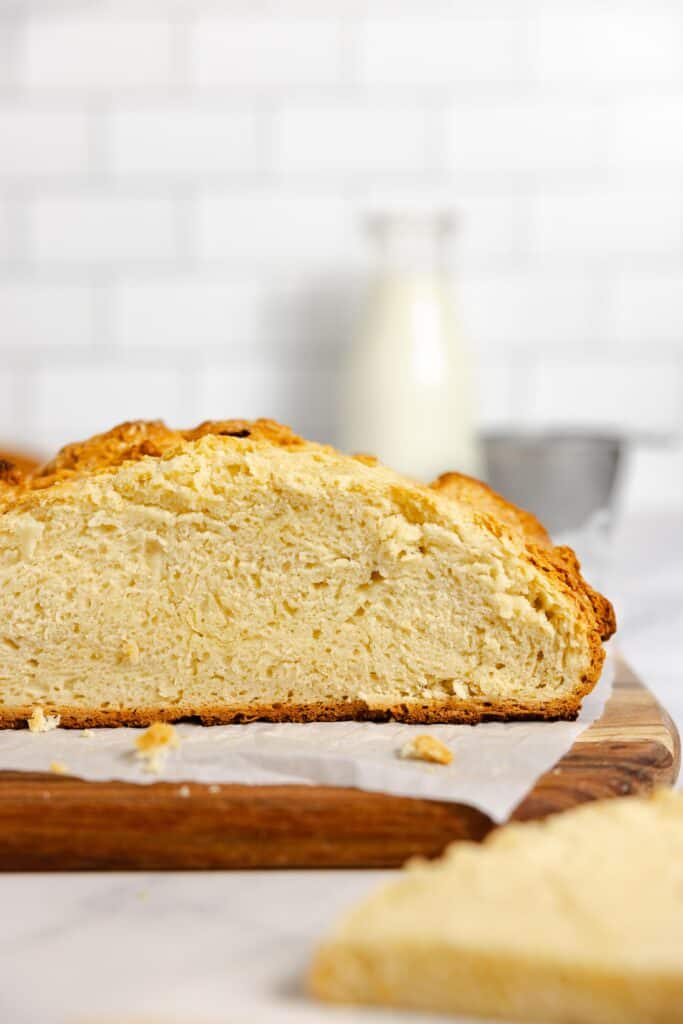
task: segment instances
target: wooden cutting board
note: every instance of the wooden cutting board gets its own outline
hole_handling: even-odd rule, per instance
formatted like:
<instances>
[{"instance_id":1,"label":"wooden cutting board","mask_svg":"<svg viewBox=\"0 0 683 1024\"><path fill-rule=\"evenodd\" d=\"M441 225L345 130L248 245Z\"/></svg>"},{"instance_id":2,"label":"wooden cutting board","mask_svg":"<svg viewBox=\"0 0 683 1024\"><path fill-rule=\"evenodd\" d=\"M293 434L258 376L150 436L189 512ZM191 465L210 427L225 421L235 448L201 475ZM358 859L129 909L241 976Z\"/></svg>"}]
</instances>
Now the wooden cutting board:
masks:
<instances>
[{"instance_id":1,"label":"wooden cutting board","mask_svg":"<svg viewBox=\"0 0 683 1024\"><path fill-rule=\"evenodd\" d=\"M191 869L315 867L387 867L400 865L411 855L435 856L453 839L480 839L495 826L482 812L464 805L366 793L359 790L290 785L267 787L221 785L217 793L204 784L188 784L189 795L181 796L179 783L144 786L121 782L98 783L53 775L0 772L0 870ZM622 660L617 662L614 691L602 718L583 733L567 755L540 780L511 816L515 821L539 818L593 799L649 792L654 786L674 784L680 767L680 741L672 720Z\"/></svg>"}]
</instances>

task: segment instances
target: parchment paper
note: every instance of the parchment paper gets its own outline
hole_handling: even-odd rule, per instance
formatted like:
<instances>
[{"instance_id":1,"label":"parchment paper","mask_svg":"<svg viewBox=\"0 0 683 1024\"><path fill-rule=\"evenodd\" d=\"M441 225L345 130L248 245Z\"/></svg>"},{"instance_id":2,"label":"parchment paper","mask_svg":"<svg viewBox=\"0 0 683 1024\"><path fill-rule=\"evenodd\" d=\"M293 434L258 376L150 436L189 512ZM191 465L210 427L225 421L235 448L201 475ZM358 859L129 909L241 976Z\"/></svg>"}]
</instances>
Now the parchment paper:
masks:
<instances>
[{"instance_id":1,"label":"parchment paper","mask_svg":"<svg viewBox=\"0 0 683 1024\"><path fill-rule=\"evenodd\" d=\"M581 732L600 716L611 691L614 659L608 654L601 680L586 699L577 722L484 723L476 726L454 725L419 726L396 723L370 723L254 724L205 727L191 723L176 726L181 746L167 754L160 776L151 773L136 753L135 738L143 730L128 728L98 729L89 734L61 728L44 734L12 729L0 731L0 770L49 771L52 762L61 762L71 774L89 780L117 780L145 784L161 781L260 784L310 784L351 787L397 795L461 802L477 807L496 821L503 821L538 779L567 752ZM453 750L454 758L449 767L398 758L397 753L409 739L426 732L437 737Z\"/></svg>"}]
</instances>

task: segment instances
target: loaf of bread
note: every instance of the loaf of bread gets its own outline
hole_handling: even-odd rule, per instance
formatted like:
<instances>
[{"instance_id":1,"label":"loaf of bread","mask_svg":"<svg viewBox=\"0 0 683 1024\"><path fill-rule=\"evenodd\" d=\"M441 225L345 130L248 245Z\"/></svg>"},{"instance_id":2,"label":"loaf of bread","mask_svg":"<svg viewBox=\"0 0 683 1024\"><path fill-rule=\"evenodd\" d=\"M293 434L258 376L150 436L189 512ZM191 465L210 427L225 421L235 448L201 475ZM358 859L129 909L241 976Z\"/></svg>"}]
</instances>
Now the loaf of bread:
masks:
<instances>
[{"instance_id":1,"label":"loaf of bread","mask_svg":"<svg viewBox=\"0 0 683 1024\"><path fill-rule=\"evenodd\" d=\"M62 451L50 464L28 475L6 464L0 473L0 725L11 726L27 720L36 704L71 727L145 723L195 716L207 723L255 720L398 719L411 722L476 722L483 719L572 718L599 676L603 659L602 641L615 629L611 605L584 582L572 551L553 547L540 524L476 482L452 474L429 488L399 476L367 457L353 457L303 440L271 420L209 422L189 431L174 431L157 422L128 423Z\"/></svg>"},{"instance_id":2,"label":"loaf of bread","mask_svg":"<svg viewBox=\"0 0 683 1024\"><path fill-rule=\"evenodd\" d=\"M312 992L325 1000L398 1006L494 1019L542 1022L546 1024L679 1024L683 1017L683 795L663 791L651 799L622 798L586 805L539 823L508 826L492 833L483 844L455 843L438 862L410 865L400 878L374 894L346 918L316 956L311 975Z\"/></svg>"}]
</instances>

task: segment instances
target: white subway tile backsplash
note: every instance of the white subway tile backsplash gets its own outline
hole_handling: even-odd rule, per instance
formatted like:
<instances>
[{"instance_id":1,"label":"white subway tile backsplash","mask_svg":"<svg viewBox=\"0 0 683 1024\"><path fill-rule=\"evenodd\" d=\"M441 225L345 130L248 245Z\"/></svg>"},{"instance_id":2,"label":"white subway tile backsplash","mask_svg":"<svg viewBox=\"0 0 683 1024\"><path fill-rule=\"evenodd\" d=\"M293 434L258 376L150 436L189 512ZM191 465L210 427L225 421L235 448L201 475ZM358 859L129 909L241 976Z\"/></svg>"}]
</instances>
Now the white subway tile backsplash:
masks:
<instances>
[{"instance_id":1,"label":"white subway tile backsplash","mask_svg":"<svg viewBox=\"0 0 683 1024\"><path fill-rule=\"evenodd\" d=\"M20 43L19 37L22 26L20 19L9 16L0 20L0 89L8 89L14 88L17 57Z\"/></svg>"},{"instance_id":2,"label":"white subway tile backsplash","mask_svg":"<svg viewBox=\"0 0 683 1024\"><path fill-rule=\"evenodd\" d=\"M378 106L362 102L353 104L284 105L276 122L276 157L278 169L285 172L332 173L338 174L384 172L388 173L425 171L429 168L429 156L433 127L430 111L411 103L398 106Z\"/></svg>"},{"instance_id":3,"label":"white subway tile backsplash","mask_svg":"<svg viewBox=\"0 0 683 1024\"><path fill-rule=\"evenodd\" d=\"M3 365L0 369L0 458L2 453L9 451L13 444L20 444L22 439L22 430L19 421L20 411L17 391L20 385L17 374Z\"/></svg>"},{"instance_id":4,"label":"white subway tile backsplash","mask_svg":"<svg viewBox=\"0 0 683 1024\"><path fill-rule=\"evenodd\" d=\"M271 417L287 423L285 400L286 394L280 367L266 361L246 358L228 367L213 367L200 373L197 400L201 418L214 419Z\"/></svg>"},{"instance_id":5,"label":"white subway tile backsplash","mask_svg":"<svg viewBox=\"0 0 683 1024\"><path fill-rule=\"evenodd\" d=\"M577 408L580 409L581 422L590 427L621 431L630 436L672 434L681 430L681 377L679 367L674 360L651 359L617 364L612 360L539 361L534 370L533 387L533 401L526 417L527 422L543 428L577 424Z\"/></svg>"},{"instance_id":6,"label":"white subway tile backsplash","mask_svg":"<svg viewBox=\"0 0 683 1024\"><path fill-rule=\"evenodd\" d=\"M172 278L153 281L139 280L121 283L113 290L113 342L131 349L150 346L165 354L168 350L191 351L210 345L227 351L245 349L269 338L268 292L266 286L249 282L212 279Z\"/></svg>"},{"instance_id":7,"label":"white subway tile backsplash","mask_svg":"<svg viewBox=\"0 0 683 1024\"><path fill-rule=\"evenodd\" d=\"M259 135L260 127L259 116L250 111L214 103L208 106L186 104L179 106L172 105L152 106L139 105L115 110L111 115L108 159L113 173L119 175L155 175L162 181L179 176L213 177L229 172L244 172L260 169L264 159Z\"/></svg>"},{"instance_id":8,"label":"white subway tile backsplash","mask_svg":"<svg viewBox=\"0 0 683 1024\"><path fill-rule=\"evenodd\" d=\"M635 445L629 454L628 467L623 505L629 508L660 510L665 507L680 509L682 501L683 461L683 444L679 440L678 444L659 445L645 444Z\"/></svg>"},{"instance_id":9,"label":"white subway tile backsplash","mask_svg":"<svg viewBox=\"0 0 683 1024\"><path fill-rule=\"evenodd\" d=\"M475 398L473 405L479 429L492 430L509 425L513 420L516 412L513 397L513 385L514 375L511 365L505 362L493 363L489 361L483 361L476 366L474 394Z\"/></svg>"},{"instance_id":10,"label":"white subway tile backsplash","mask_svg":"<svg viewBox=\"0 0 683 1024\"><path fill-rule=\"evenodd\" d=\"M455 251L465 268L470 262L498 261L501 257L522 257L529 252L531 233L533 204L530 195L512 193L505 195L493 193L474 195L454 190L450 207L455 211L456 227L454 242Z\"/></svg>"},{"instance_id":11,"label":"white subway tile backsplash","mask_svg":"<svg viewBox=\"0 0 683 1024\"><path fill-rule=\"evenodd\" d=\"M380 211L433 215L436 211L451 214L454 230L449 245L449 258L453 256L457 265L467 267L484 263L499 263L507 258L523 258L529 254L534 201L533 192L490 188L483 191L473 191L470 185L467 189L450 181L446 184L414 184L398 187L385 184L357 190L358 224L362 226L362 214Z\"/></svg>"},{"instance_id":12,"label":"white subway tile backsplash","mask_svg":"<svg viewBox=\"0 0 683 1024\"><path fill-rule=\"evenodd\" d=\"M241 16L227 17L218 12L200 18L191 35L190 63L192 80L202 86L286 86L308 84L318 85L333 83L340 78L342 42L341 24L339 20L322 17L312 18L281 17L275 12L257 17Z\"/></svg>"},{"instance_id":13,"label":"white subway tile backsplash","mask_svg":"<svg viewBox=\"0 0 683 1024\"><path fill-rule=\"evenodd\" d=\"M476 195L453 189L412 190L378 189L364 191L351 197L334 192L318 194L307 191L279 193L267 188L236 193L203 193L197 201L196 242L198 260L210 264L220 264L242 273L263 272L314 277L333 272L344 274L373 267L377 254L366 229L368 216L379 210L402 212L445 210L454 213L455 229L451 250L457 266L478 265L510 259L529 252L533 206L530 196Z\"/></svg>"},{"instance_id":14,"label":"white subway tile backsplash","mask_svg":"<svg viewBox=\"0 0 683 1024\"><path fill-rule=\"evenodd\" d=\"M23 84L30 88L49 89L121 89L146 86L161 87L172 83L171 26L164 17L151 19L104 16L74 7L65 9L59 4L59 10L29 18L26 28L24 46L20 56L18 73Z\"/></svg>"},{"instance_id":15,"label":"white subway tile backsplash","mask_svg":"<svg viewBox=\"0 0 683 1024\"><path fill-rule=\"evenodd\" d=\"M20 355L27 349L89 346L93 340L93 299L90 287L84 284L50 283L8 280L0 283L0 352L6 360L9 351Z\"/></svg>"},{"instance_id":16,"label":"white subway tile backsplash","mask_svg":"<svg viewBox=\"0 0 683 1024\"><path fill-rule=\"evenodd\" d=\"M198 395L200 418L271 417L289 425L296 431L314 440L327 441L334 431L336 398L333 381L328 374L318 373L280 363L274 365L272 360L246 358L237 364L204 372L201 378Z\"/></svg>"},{"instance_id":17,"label":"white subway tile backsplash","mask_svg":"<svg viewBox=\"0 0 683 1024\"><path fill-rule=\"evenodd\" d=\"M101 362L96 366L85 367L57 365L44 365L35 373L32 385L32 434L45 451L54 452L64 444L106 430L123 421L137 419L165 419L171 423L185 423L185 406L183 381L180 373L170 368L123 366Z\"/></svg>"},{"instance_id":18,"label":"white subway tile backsplash","mask_svg":"<svg viewBox=\"0 0 683 1024\"><path fill-rule=\"evenodd\" d=\"M452 267L464 334L477 358L478 416L484 428L591 423L645 432L680 430L683 365L683 9L668 0L630 0L626 3L449 3L445 0L255 3L238 0L95 0L84 3L28 0L0 13L0 438L53 447L129 416L163 415L180 424L209 416L274 414L322 441L337 437L337 374L340 354L357 321L357 310L375 253L362 228L368 210L452 209L456 219Z\"/></svg>"},{"instance_id":19,"label":"white subway tile backsplash","mask_svg":"<svg viewBox=\"0 0 683 1024\"><path fill-rule=\"evenodd\" d=\"M12 257L13 245L11 234L13 234L11 223L11 214L9 202L0 199L0 265L6 262Z\"/></svg>"},{"instance_id":20,"label":"white subway tile backsplash","mask_svg":"<svg viewBox=\"0 0 683 1024\"><path fill-rule=\"evenodd\" d=\"M683 168L683 92L675 96L652 93L626 100L620 100L615 107L613 134L610 149L610 160L615 167L626 171L656 169L668 172L677 182Z\"/></svg>"},{"instance_id":21,"label":"white subway tile backsplash","mask_svg":"<svg viewBox=\"0 0 683 1024\"><path fill-rule=\"evenodd\" d=\"M606 164L608 147L606 136L609 112L603 104L557 99L508 99L480 101L453 104L447 119L448 164L454 171L481 172L498 175L523 172L530 174L552 171L570 175L578 172L595 171Z\"/></svg>"},{"instance_id":22,"label":"white subway tile backsplash","mask_svg":"<svg viewBox=\"0 0 683 1024\"><path fill-rule=\"evenodd\" d=\"M447 85L465 82L494 82L530 78L526 20L511 6L499 9L495 17L482 17L452 8L438 17L428 14L397 14L391 11L382 17L369 17L360 29L359 62L362 81L370 85L400 84Z\"/></svg>"},{"instance_id":23,"label":"white subway tile backsplash","mask_svg":"<svg viewBox=\"0 0 683 1024\"><path fill-rule=\"evenodd\" d=\"M681 50L683 46L683 21L679 5L648 9L643 5L637 10L627 10L621 5L598 6L593 4L582 8L542 4L539 16L537 43L539 73L545 82L567 81L580 88L586 84L631 82L682 81Z\"/></svg>"},{"instance_id":24,"label":"white subway tile backsplash","mask_svg":"<svg viewBox=\"0 0 683 1024\"><path fill-rule=\"evenodd\" d=\"M85 264L118 263L129 265L140 263L172 261L177 254L177 230L175 205L169 199L141 199L130 196L61 196L37 200L28 206L28 230L30 258L40 263L68 264L77 263Z\"/></svg>"},{"instance_id":25,"label":"white subway tile backsplash","mask_svg":"<svg viewBox=\"0 0 683 1024\"><path fill-rule=\"evenodd\" d=\"M170 199L140 198L132 196L89 196L40 198L28 205L28 241L30 258L41 264L79 264L90 265L114 263L128 265L171 262L177 255L177 230L175 205Z\"/></svg>"},{"instance_id":26,"label":"white subway tile backsplash","mask_svg":"<svg viewBox=\"0 0 683 1024\"><path fill-rule=\"evenodd\" d=\"M666 346L683 354L683 272L678 268L673 270L651 272L624 271L616 275L610 300L612 307L611 317L613 326L614 341L641 351L649 351L656 345Z\"/></svg>"},{"instance_id":27,"label":"white subway tile backsplash","mask_svg":"<svg viewBox=\"0 0 683 1024\"><path fill-rule=\"evenodd\" d=\"M243 273L257 272L317 275L322 272L344 271L358 263L364 241L354 208L348 200L336 195L314 195L309 192L283 195L262 189L228 194L206 194L199 199L197 218L197 250L200 261L221 264Z\"/></svg>"},{"instance_id":28,"label":"white subway tile backsplash","mask_svg":"<svg viewBox=\"0 0 683 1024\"><path fill-rule=\"evenodd\" d=\"M50 176L85 175L89 167L88 124L86 115L82 112L53 110L40 110L15 103L0 103L0 178L11 178L23 181L27 178L41 178Z\"/></svg>"},{"instance_id":29,"label":"white subway tile backsplash","mask_svg":"<svg viewBox=\"0 0 683 1024\"><path fill-rule=\"evenodd\" d=\"M540 274L537 269L523 272L504 272L488 275L463 275L459 287L467 333L475 344L492 349L514 347L516 351L578 350L603 338L605 331L601 309L599 284L592 275L572 274Z\"/></svg>"},{"instance_id":30,"label":"white subway tile backsplash","mask_svg":"<svg viewBox=\"0 0 683 1024\"><path fill-rule=\"evenodd\" d=\"M674 261L681 258L683 239L683 191L640 187L628 189L616 187L586 188L568 193L541 193L535 205L535 249L543 259L565 260L569 258L587 260L617 258L646 262L656 256Z\"/></svg>"}]
</instances>

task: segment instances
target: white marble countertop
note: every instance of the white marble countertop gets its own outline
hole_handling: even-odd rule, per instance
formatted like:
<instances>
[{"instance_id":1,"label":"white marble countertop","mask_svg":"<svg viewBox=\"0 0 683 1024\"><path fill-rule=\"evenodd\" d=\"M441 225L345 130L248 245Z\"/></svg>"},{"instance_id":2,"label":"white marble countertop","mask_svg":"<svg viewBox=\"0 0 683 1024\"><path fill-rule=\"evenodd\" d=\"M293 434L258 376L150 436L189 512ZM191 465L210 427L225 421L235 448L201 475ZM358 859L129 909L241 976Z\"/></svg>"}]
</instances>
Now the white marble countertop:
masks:
<instances>
[{"instance_id":1,"label":"white marble countertop","mask_svg":"<svg viewBox=\"0 0 683 1024\"><path fill-rule=\"evenodd\" d=\"M429 1019L421 1015L328 1009L309 1004L302 993L302 980L312 948L340 911L392 872L234 872L236 873L19 875L0 875L0 1021L4 1024L215 1024L321 1022L359 1024L400 1019L410 1024ZM683 514L631 517L617 534L613 590L620 621L620 647L683 728Z\"/></svg>"}]
</instances>

